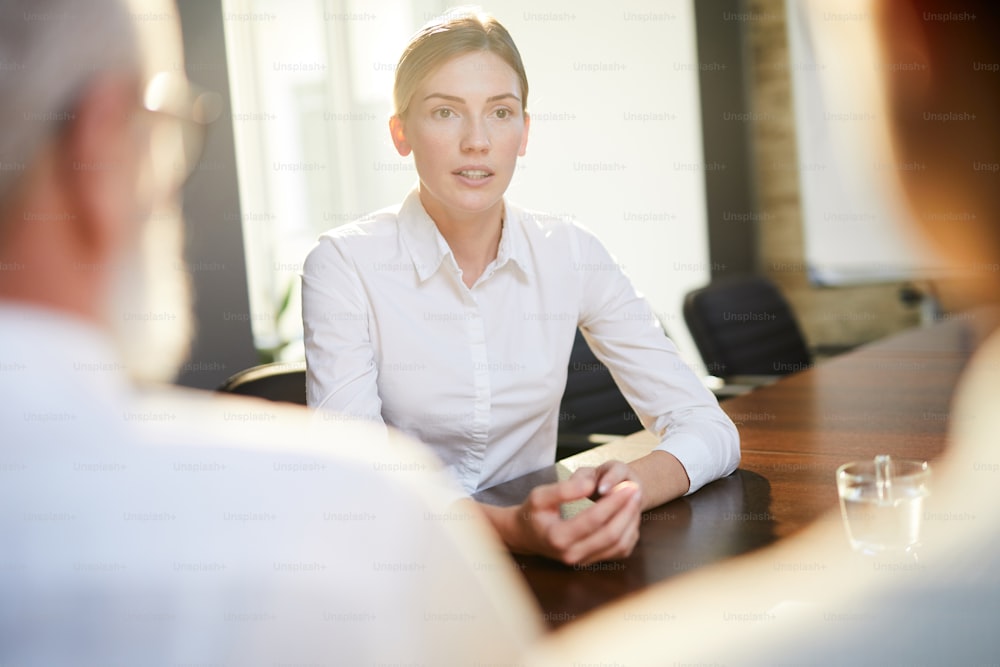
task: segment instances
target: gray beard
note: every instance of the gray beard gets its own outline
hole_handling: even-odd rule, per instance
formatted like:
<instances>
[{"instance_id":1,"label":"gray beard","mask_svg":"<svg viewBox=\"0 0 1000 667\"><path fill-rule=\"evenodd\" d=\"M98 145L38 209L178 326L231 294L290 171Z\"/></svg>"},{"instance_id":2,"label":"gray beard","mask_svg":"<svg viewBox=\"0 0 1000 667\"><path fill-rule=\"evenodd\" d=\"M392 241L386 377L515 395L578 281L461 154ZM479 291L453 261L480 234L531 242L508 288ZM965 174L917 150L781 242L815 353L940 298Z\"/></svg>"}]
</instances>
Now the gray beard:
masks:
<instances>
[{"instance_id":1,"label":"gray beard","mask_svg":"<svg viewBox=\"0 0 1000 667\"><path fill-rule=\"evenodd\" d=\"M183 226L180 211L177 206L173 211L166 209L154 212L141 226L130 249L120 262L107 319L116 347L132 379L139 382L163 383L173 380L190 351L193 328L191 289L189 277L183 257Z\"/></svg>"}]
</instances>

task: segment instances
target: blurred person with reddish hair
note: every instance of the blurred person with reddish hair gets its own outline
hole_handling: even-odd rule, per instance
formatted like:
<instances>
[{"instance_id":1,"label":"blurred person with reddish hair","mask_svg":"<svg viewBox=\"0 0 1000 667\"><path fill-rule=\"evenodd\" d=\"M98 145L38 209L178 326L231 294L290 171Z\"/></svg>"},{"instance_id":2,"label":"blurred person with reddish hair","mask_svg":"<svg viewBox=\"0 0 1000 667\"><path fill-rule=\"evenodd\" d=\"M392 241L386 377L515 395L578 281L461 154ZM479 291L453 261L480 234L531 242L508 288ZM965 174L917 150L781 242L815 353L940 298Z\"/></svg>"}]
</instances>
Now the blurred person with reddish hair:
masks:
<instances>
[{"instance_id":1,"label":"blurred person with reddish hair","mask_svg":"<svg viewBox=\"0 0 1000 667\"><path fill-rule=\"evenodd\" d=\"M622 603L612 605L556 634L530 664L553 666L585 663L643 665L692 664L761 665L994 665L1000 655L1000 571L996 566L1000 537L1000 333L990 333L1000 295L1000 87L1000 6L992 0L876 0L850 4L851 16L867 20L878 63L853 56L863 44L836 42L835 56L852 63L851 89L835 87L836 95L866 94L874 113L885 119L886 147L894 157L876 151L871 159L924 167L896 170L913 229L928 238L952 267L964 267L967 305L982 307L965 313L981 341L953 399L949 445L933 466L930 495L926 500L918 559L872 559L851 553L837 512L769 548L655 587ZM823 0L799 3L813 17L845 11L843 3ZM941 213L963 211L961 223ZM918 67L889 67L895 63L918 63Z\"/></svg>"}]
</instances>

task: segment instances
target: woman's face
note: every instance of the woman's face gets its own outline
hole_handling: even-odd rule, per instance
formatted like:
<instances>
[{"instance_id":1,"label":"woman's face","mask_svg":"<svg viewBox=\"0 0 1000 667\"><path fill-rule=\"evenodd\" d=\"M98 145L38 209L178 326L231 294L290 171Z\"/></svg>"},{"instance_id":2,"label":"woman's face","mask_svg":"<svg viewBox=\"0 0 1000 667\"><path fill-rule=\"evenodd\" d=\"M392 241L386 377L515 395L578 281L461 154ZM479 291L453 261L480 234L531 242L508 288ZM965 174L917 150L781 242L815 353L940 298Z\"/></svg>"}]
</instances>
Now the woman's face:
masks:
<instances>
[{"instance_id":1,"label":"woman's face","mask_svg":"<svg viewBox=\"0 0 1000 667\"><path fill-rule=\"evenodd\" d=\"M421 201L433 219L440 221L491 212L502 208L502 197L512 178L518 156L524 156L527 142L529 119L522 111L520 84L516 73L502 58L488 51L478 51L457 56L446 62L423 81L416 90L404 120L395 117L389 122L393 140L399 153L404 156L412 151L421 186Z\"/></svg>"}]
</instances>

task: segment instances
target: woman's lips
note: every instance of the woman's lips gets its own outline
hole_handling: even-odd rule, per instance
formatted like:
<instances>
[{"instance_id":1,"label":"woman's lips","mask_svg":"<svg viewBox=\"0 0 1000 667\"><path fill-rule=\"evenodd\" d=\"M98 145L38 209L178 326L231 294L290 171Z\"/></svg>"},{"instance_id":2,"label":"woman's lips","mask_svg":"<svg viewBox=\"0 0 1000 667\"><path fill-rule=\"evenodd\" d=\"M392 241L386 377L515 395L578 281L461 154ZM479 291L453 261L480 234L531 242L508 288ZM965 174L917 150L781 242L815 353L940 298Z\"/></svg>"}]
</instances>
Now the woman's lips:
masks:
<instances>
[{"instance_id":1,"label":"woman's lips","mask_svg":"<svg viewBox=\"0 0 1000 667\"><path fill-rule=\"evenodd\" d=\"M492 175L490 172L483 170L461 170L457 172L458 174L468 178L483 178Z\"/></svg>"},{"instance_id":2,"label":"woman's lips","mask_svg":"<svg viewBox=\"0 0 1000 667\"><path fill-rule=\"evenodd\" d=\"M453 175L459 177L462 181L473 185L483 183L489 180L495 174L491 170L480 167L466 167L453 171Z\"/></svg>"}]
</instances>

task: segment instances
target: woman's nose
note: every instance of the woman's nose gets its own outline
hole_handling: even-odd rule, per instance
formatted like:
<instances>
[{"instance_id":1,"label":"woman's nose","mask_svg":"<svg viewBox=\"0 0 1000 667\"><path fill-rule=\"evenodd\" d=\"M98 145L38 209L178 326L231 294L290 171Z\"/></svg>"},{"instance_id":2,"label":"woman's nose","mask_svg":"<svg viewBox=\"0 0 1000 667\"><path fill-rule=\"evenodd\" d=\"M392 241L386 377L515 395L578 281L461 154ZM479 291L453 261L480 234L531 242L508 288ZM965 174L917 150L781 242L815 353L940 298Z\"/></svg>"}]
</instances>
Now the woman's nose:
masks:
<instances>
[{"instance_id":1,"label":"woman's nose","mask_svg":"<svg viewBox=\"0 0 1000 667\"><path fill-rule=\"evenodd\" d=\"M473 119L465 124L461 147L463 151L468 151L481 152L490 149L490 141L485 121Z\"/></svg>"}]
</instances>

